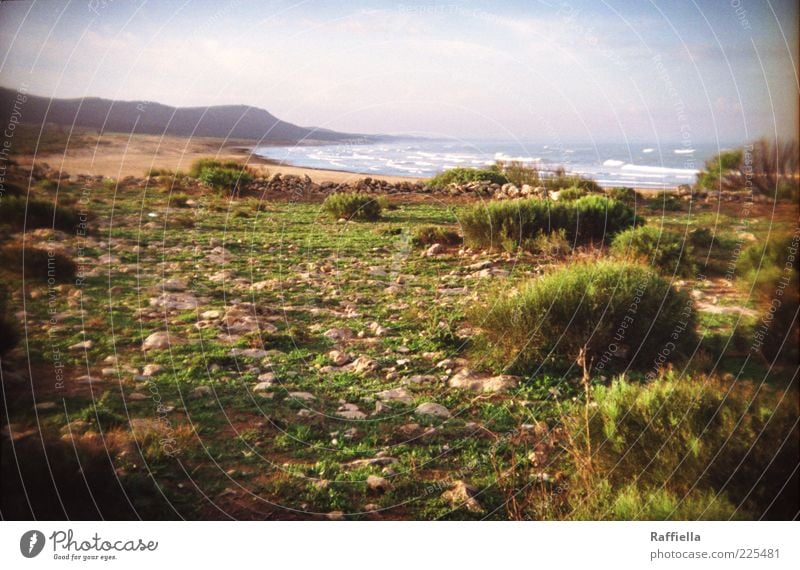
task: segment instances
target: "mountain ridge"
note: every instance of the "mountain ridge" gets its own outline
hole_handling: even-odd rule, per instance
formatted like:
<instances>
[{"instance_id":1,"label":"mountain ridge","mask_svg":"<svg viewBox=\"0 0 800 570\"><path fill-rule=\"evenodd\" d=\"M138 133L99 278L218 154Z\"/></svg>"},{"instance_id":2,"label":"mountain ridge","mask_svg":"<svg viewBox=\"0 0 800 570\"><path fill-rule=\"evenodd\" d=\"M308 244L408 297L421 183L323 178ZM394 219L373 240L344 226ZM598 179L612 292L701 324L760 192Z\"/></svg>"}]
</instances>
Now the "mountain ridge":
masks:
<instances>
[{"instance_id":1,"label":"mountain ridge","mask_svg":"<svg viewBox=\"0 0 800 570\"><path fill-rule=\"evenodd\" d=\"M50 98L24 93L25 100L21 101L20 92L0 86L0 107L5 118L17 114L20 124L40 124L45 123L94 129L100 131L156 135L187 136L251 140L267 143L285 142L289 143L336 142L354 141L369 142L394 138L389 136L346 133L315 127L303 127L279 119L265 109L244 104L207 106L175 107L152 101L127 101L107 99L99 97L65 98Z\"/></svg>"}]
</instances>

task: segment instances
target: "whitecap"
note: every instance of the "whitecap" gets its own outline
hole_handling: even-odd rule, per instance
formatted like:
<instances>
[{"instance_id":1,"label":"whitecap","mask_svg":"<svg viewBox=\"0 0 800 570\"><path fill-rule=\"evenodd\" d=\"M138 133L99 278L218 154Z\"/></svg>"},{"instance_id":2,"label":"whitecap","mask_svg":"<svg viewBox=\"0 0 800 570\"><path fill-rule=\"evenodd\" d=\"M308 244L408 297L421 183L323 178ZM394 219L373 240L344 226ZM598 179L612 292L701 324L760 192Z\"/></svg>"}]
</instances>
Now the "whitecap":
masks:
<instances>
[{"instance_id":1,"label":"whitecap","mask_svg":"<svg viewBox=\"0 0 800 570\"><path fill-rule=\"evenodd\" d=\"M695 149L676 149L672 151L675 154L691 154L695 152Z\"/></svg>"},{"instance_id":2,"label":"whitecap","mask_svg":"<svg viewBox=\"0 0 800 570\"><path fill-rule=\"evenodd\" d=\"M646 148L641 151L641 152L645 154L654 152L654 149L652 148Z\"/></svg>"},{"instance_id":3,"label":"whitecap","mask_svg":"<svg viewBox=\"0 0 800 570\"><path fill-rule=\"evenodd\" d=\"M603 166L615 167L624 165L625 163L624 161L618 160L610 159L603 162Z\"/></svg>"}]
</instances>

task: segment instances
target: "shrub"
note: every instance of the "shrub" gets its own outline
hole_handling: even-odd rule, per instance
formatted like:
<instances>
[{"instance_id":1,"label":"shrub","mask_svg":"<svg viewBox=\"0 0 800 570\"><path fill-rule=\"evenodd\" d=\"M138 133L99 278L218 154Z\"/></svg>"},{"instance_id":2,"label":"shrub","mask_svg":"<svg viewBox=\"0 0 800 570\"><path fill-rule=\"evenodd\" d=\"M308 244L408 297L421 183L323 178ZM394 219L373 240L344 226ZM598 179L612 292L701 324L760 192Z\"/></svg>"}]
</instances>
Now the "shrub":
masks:
<instances>
[{"instance_id":1,"label":"shrub","mask_svg":"<svg viewBox=\"0 0 800 570\"><path fill-rule=\"evenodd\" d=\"M9 196L0 199L0 214L5 223L17 231L24 229L29 230L39 228L52 228L72 233L81 222L79 214L73 208L56 207L52 202L15 196Z\"/></svg>"},{"instance_id":2,"label":"shrub","mask_svg":"<svg viewBox=\"0 0 800 570\"><path fill-rule=\"evenodd\" d=\"M422 247L438 243L447 246L452 246L460 244L462 240L457 231L441 226L423 226L416 229L412 238L412 244L416 247Z\"/></svg>"},{"instance_id":3,"label":"shrub","mask_svg":"<svg viewBox=\"0 0 800 570\"><path fill-rule=\"evenodd\" d=\"M75 279L77 267L72 258L60 252L30 247L23 248L20 244L12 244L4 247L0 252L0 260L9 270L23 272L26 278L47 280L51 278L58 282L69 282Z\"/></svg>"},{"instance_id":4,"label":"shrub","mask_svg":"<svg viewBox=\"0 0 800 570\"><path fill-rule=\"evenodd\" d=\"M770 307L765 312L755 329L756 341L763 355L770 361L778 360L785 363L796 365L800 351L800 324L797 317L800 302L797 295L800 290L800 276L797 259L799 233L774 236L763 245L755 243L744 250L738 260L736 269L737 279L741 287L747 290L753 289L757 298Z\"/></svg>"},{"instance_id":5,"label":"shrub","mask_svg":"<svg viewBox=\"0 0 800 570\"><path fill-rule=\"evenodd\" d=\"M596 369L618 369L624 367L656 369L670 359L677 360L690 353L696 342L694 307L687 293L674 290L666 280L650 269L637 264L609 261L602 261L594 264L584 263L562 267L540 278L527 282L514 291L500 291L483 306L474 310L471 316L473 323L482 329L490 364L501 365L523 373L535 372L541 365L565 366L575 362L582 350L586 349L586 361L594 364Z\"/></svg>"},{"instance_id":6,"label":"shrub","mask_svg":"<svg viewBox=\"0 0 800 570\"><path fill-rule=\"evenodd\" d=\"M443 188L453 183L458 184L464 184L476 181L486 181L491 183L504 184L509 181L505 175L495 169L474 169L470 168L456 167L445 171L435 176L428 181L429 186L435 188Z\"/></svg>"},{"instance_id":7,"label":"shrub","mask_svg":"<svg viewBox=\"0 0 800 570\"><path fill-rule=\"evenodd\" d=\"M191 166L189 172L189 176L193 178L199 178L201 174L204 170L220 168L239 170L242 170L242 165L235 161L234 160L222 161L212 158L202 158L194 161ZM164 174L163 170L158 171L158 174ZM171 173L168 169L166 172Z\"/></svg>"},{"instance_id":8,"label":"shrub","mask_svg":"<svg viewBox=\"0 0 800 570\"><path fill-rule=\"evenodd\" d=\"M607 240L618 232L636 224L634 212L629 206L601 196L586 196L575 201L566 203L535 199L526 199L490 202L486 204L478 204L462 212L460 216L465 241L471 246L482 247L493 247L502 246L508 248L524 246L539 235L564 230L566 239L576 243Z\"/></svg>"},{"instance_id":9,"label":"shrub","mask_svg":"<svg viewBox=\"0 0 800 570\"><path fill-rule=\"evenodd\" d=\"M562 257L570 253L571 249L571 244L566 238L566 232L562 229L549 234L541 233L530 242L530 250L533 252L555 257Z\"/></svg>"},{"instance_id":10,"label":"shrub","mask_svg":"<svg viewBox=\"0 0 800 570\"><path fill-rule=\"evenodd\" d=\"M365 221L374 221L380 218L382 209L379 200L372 196L362 193L336 193L328 196L323 203L323 209L336 219L343 219Z\"/></svg>"},{"instance_id":11,"label":"shrub","mask_svg":"<svg viewBox=\"0 0 800 570\"><path fill-rule=\"evenodd\" d=\"M575 174L567 174L563 168L557 169L548 176L543 176L541 180L544 187L550 191L559 191L568 188L576 187L581 189L588 193L602 193L603 189L597 182L592 179L583 177Z\"/></svg>"},{"instance_id":12,"label":"shrub","mask_svg":"<svg viewBox=\"0 0 800 570\"><path fill-rule=\"evenodd\" d=\"M633 188L627 187L616 187L609 189L608 194L611 198L628 204L635 204L639 195Z\"/></svg>"},{"instance_id":13,"label":"shrub","mask_svg":"<svg viewBox=\"0 0 800 570\"><path fill-rule=\"evenodd\" d=\"M726 520L742 518L742 514L737 512L735 507L724 496L720 497L711 491L701 492L696 491L683 496L662 488L650 489L634 483L616 490L606 481L601 480L596 483L590 491L574 493L572 509L568 518L572 520L614 520L631 521L654 520Z\"/></svg>"},{"instance_id":14,"label":"shrub","mask_svg":"<svg viewBox=\"0 0 800 570\"><path fill-rule=\"evenodd\" d=\"M198 179L205 184L217 190L221 190L231 194L236 194L253 180L253 176L246 170L239 167L234 168L226 167L207 167L200 171Z\"/></svg>"},{"instance_id":15,"label":"shrub","mask_svg":"<svg viewBox=\"0 0 800 570\"><path fill-rule=\"evenodd\" d=\"M560 191L558 197L558 201L573 201L583 197L588 194L586 190L579 187L574 186L572 187L566 188Z\"/></svg>"},{"instance_id":16,"label":"shrub","mask_svg":"<svg viewBox=\"0 0 800 570\"><path fill-rule=\"evenodd\" d=\"M672 192L662 191L653 195L650 200L652 207L667 211L676 211L682 209L682 204L680 198Z\"/></svg>"},{"instance_id":17,"label":"shrub","mask_svg":"<svg viewBox=\"0 0 800 570\"><path fill-rule=\"evenodd\" d=\"M581 450L591 449L591 473L584 481L606 481L618 499L630 491L630 484L642 489L661 488L680 497L702 497L706 492L725 493L734 505L744 508L751 517L793 518L798 510L798 491L796 467L798 463L798 393L773 390L765 385L758 387L740 380L730 385L711 379L677 379L667 376L643 386L617 378L610 387L596 386L591 396L595 405L587 419L583 406L575 406L574 412L567 417L566 426L574 438L574 456L583 459ZM715 518L707 511L701 518Z\"/></svg>"},{"instance_id":18,"label":"shrub","mask_svg":"<svg viewBox=\"0 0 800 570\"><path fill-rule=\"evenodd\" d=\"M507 162L498 160L493 167L496 171L501 172L507 179L511 183L520 188L526 184L536 187L541 185L541 180L538 168L535 166L529 166L520 161L511 161Z\"/></svg>"},{"instance_id":19,"label":"shrub","mask_svg":"<svg viewBox=\"0 0 800 570\"><path fill-rule=\"evenodd\" d=\"M620 258L647 263L667 274L690 275L694 273L693 247L690 241L684 239L678 234L655 227L649 226L641 226L623 231L614 238L611 247L613 254Z\"/></svg>"},{"instance_id":20,"label":"shrub","mask_svg":"<svg viewBox=\"0 0 800 570\"><path fill-rule=\"evenodd\" d=\"M743 190L781 198L796 198L800 192L800 151L796 140L780 141L761 139L742 149L726 150L706 162L704 170L698 173L697 180L698 186L710 190L735 191Z\"/></svg>"},{"instance_id":21,"label":"shrub","mask_svg":"<svg viewBox=\"0 0 800 570\"><path fill-rule=\"evenodd\" d=\"M712 231L707 228L696 228L690 231L689 236L690 243L697 248L710 248L715 241L715 237Z\"/></svg>"}]
</instances>

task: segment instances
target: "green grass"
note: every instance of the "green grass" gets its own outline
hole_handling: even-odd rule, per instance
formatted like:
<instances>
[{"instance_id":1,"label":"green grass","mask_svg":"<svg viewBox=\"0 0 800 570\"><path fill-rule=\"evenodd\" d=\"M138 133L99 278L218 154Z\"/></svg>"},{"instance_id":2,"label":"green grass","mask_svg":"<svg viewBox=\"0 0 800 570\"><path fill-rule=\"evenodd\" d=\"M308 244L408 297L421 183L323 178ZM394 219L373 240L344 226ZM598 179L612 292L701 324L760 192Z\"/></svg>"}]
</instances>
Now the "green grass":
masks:
<instances>
[{"instance_id":1,"label":"green grass","mask_svg":"<svg viewBox=\"0 0 800 570\"><path fill-rule=\"evenodd\" d=\"M549 372L527 377L506 394L480 394L449 388L442 379L448 366L435 366L447 358L464 358L474 367L475 334L465 314L496 291L541 279L541 264L553 262L552 251L510 255L474 251L460 256L452 246L442 256L422 257L412 242L414 235L437 235L459 226L455 203L399 201L372 223L339 223L316 202L229 200L214 193L184 190L177 196L159 188L120 187L115 197L99 184L92 188L90 208L96 233L83 242L68 228L64 246L83 246L87 272L81 284L63 283L50 295L46 282L25 280L25 351L37 380L37 401L56 401L57 408L38 410L39 419L57 442L67 421L83 419L126 444L110 448L123 485L154 481L185 518L215 518L221 515L200 492L237 517L312 518L338 509L355 514L371 503L387 509L381 517L403 519L570 518L571 507L556 487L575 488L572 471L558 439L537 467L529 460L536 442L530 429L562 428L569 401L583 397L574 373ZM739 211L669 210L644 204L636 212L680 234L688 227L717 228L709 262L723 276ZM198 328L202 312L253 302L261 322L277 329L244 332L228 343L218 322ZM155 419L156 399L172 410L165 414L177 432L179 468L175 457L167 457L152 433L142 440L141 450L129 442L128 421ZM333 327L349 327L357 337L341 349L379 362L379 372L362 374L347 370L321 371L336 343L322 334ZM184 279L199 308L168 310L150 304L160 296L163 279ZM663 516L671 498L651 495L649 488L621 493L614 487L615 516L625 516L640 503L655 502L654 516ZM480 489L481 514L452 506L441 494L458 478ZM749 358L744 376L751 379L766 377L771 385L787 385L793 371ZM9 423L36 426L30 393L9 392ZM23 306L21 275L2 268L9 295L5 313L11 318ZM431 401L445 405L454 415L449 421L425 420L412 414L417 405ZM161 329L179 341L168 350L141 351L141 339ZM58 349L71 390L65 394L52 388L53 350ZM375 393L403 386L409 391L411 402L376 405ZM736 324L726 316L700 316L701 322L723 336ZM271 399L251 392L259 376L271 371L276 379ZM379 495L365 489L367 474L390 478L393 490ZM507 277L478 278L472 264L485 261L509 272ZM347 421L336 415L344 400L367 414L365 420ZM382 451L397 461L391 465L348 465L351 461L374 458ZM267 349L265 358L232 357L232 347ZM563 482L529 485L532 472L564 476ZM748 230L761 239L771 226L756 214ZM80 197L80 187L61 185L58 202ZM160 364L164 371L144 381L139 375L146 364ZM34 186L34 199L52 202L53 191ZM316 396L311 404L292 399L287 394L304 391ZM214 389L214 396L194 398L190 394L201 385ZM75 380L88 372L96 379L91 388ZM747 302L747 293L734 288L732 302ZM172 224L176 215L191 216L192 225ZM184 196L198 203L196 207L177 209ZM409 436L401 429L413 422L422 426ZM507 500L522 488L518 510ZM85 350L68 349L84 339L93 343ZM381 337L372 332L373 321L387 329ZM115 353L120 364L116 370L105 359ZM703 266L707 251L695 251L696 261ZM109 252L116 259L110 265L98 259ZM402 383L415 376L430 377L419 383ZM152 500L143 491L136 500ZM214 249L225 247L224 260Z\"/></svg>"}]
</instances>

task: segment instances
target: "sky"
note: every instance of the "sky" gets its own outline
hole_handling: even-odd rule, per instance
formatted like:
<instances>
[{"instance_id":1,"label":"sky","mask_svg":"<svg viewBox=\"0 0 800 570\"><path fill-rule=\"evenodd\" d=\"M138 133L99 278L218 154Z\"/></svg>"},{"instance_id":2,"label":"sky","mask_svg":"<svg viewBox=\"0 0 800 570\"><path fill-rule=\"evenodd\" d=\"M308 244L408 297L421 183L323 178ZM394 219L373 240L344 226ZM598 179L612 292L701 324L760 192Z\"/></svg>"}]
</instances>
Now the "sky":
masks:
<instances>
[{"instance_id":1,"label":"sky","mask_svg":"<svg viewBox=\"0 0 800 570\"><path fill-rule=\"evenodd\" d=\"M760 137L796 137L798 129L798 9L796 0L536 0L499 2L321 1L272 2L83 0L74 2L20 0L0 3L0 84L49 97L96 96L115 99L155 101L176 106L243 104L264 108L285 121L355 133L411 134L466 139L515 139L535 141L677 142L688 147L695 143L748 141Z\"/></svg>"}]
</instances>

